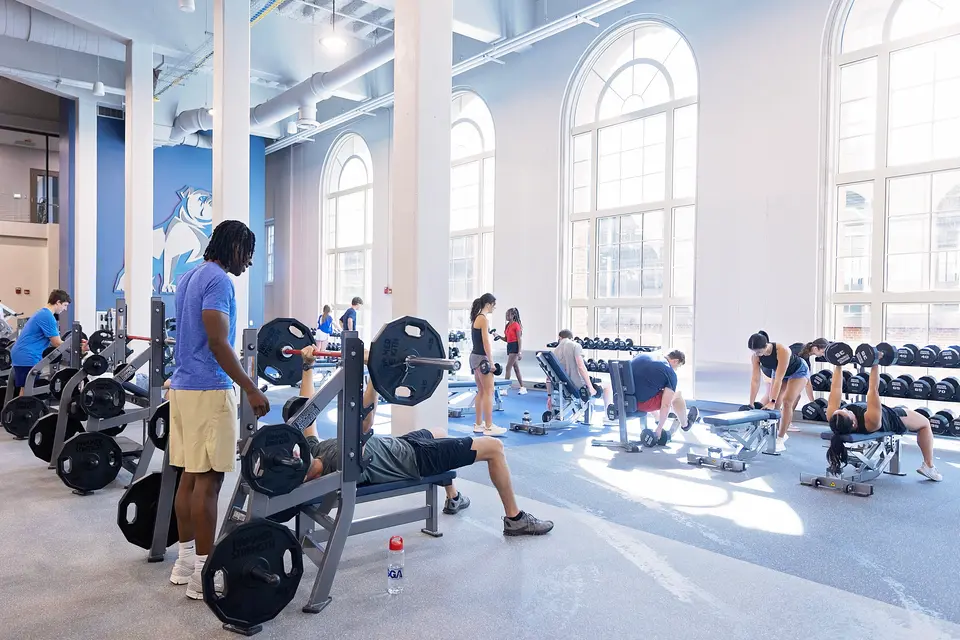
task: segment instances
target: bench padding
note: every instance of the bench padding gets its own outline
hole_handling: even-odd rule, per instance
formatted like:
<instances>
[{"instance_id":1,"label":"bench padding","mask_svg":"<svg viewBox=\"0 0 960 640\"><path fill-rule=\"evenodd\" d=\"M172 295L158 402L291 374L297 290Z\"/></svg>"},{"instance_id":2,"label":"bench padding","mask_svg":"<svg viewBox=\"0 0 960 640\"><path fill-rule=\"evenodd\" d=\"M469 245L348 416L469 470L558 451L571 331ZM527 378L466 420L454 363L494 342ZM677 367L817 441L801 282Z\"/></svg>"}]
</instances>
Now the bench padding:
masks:
<instances>
[{"instance_id":1,"label":"bench padding","mask_svg":"<svg viewBox=\"0 0 960 640\"><path fill-rule=\"evenodd\" d=\"M358 497L388 492L396 490L420 486L430 485L449 486L457 476L456 471L449 471L444 473L426 477L422 477L418 480L397 481L388 483L358 485L357 490Z\"/></svg>"},{"instance_id":2,"label":"bench padding","mask_svg":"<svg viewBox=\"0 0 960 640\"><path fill-rule=\"evenodd\" d=\"M551 351L542 351L538 353L542 358L544 363L548 365L556 377L564 386L568 394L573 398L579 398L579 388L575 386L570 378Z\"/></svg>"},{"instance_id":3,"label":"bench padding","mask_svg":"<svg viewBox=\"0 0 960 640\"><path fill-rule=\"evenodd\" d=\"M882 439L888 436L894 436L899 434L888 431L884 431L880 430L875 432L866 434L862 433L853 433L842 436L842 441L846 443L852 443L872 441ZM834 435L832 431L825 431L820 434L821 439L826 440L831 440Z\"/></svg>"},{"instance_id":4,"label":"bench padding","mask_svg":"<svg viewBox=\"0 0 960 640\"><path fill-rule=\"evenodd\" d=\"M717 426L731 426L752 423L767 420L780 419L780 411L774 410L770 410L754 409L754 410L725 413L706 417L703 419L706 424Z\"/></svg>"},{"instance_id":5,"label":"bench padding","mask_svg":"<svg viewBox=\"0 0 960 640\"><path fill-rule=\"evenodd\" d=\"M476 381L472 380L454 380L448 382L448 389L476 389L477 385ZM494 382L496 388L511 386L514 383L510 380L498 380Z\"/></svg>"}]
</instances>

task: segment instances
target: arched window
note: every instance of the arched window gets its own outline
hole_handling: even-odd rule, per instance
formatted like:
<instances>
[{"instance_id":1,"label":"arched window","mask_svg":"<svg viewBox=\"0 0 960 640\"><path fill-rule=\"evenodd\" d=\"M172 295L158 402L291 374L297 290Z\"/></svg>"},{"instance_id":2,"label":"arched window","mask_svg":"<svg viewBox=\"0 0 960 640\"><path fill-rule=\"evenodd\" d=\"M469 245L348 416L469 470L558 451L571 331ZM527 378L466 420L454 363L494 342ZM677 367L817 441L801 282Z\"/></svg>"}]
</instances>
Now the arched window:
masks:
<instances>
[{"instance_id":1,"label":"arched window","mask_svg":"<svg viewBox=\"0 0 960 640\"><path fill-rule=\"evenodd\" d=\"M324 172L322 201L324 214L322 233L323 259L321 274L323 304L330 304L334 311L334 317L339 318L357 295L364 300L364 312L358 315L358 327L363 337L369 337L369 323L365 319L370 317L372 226L372 187L373 183L372 162L369 150L363 138L356 134L351 133L342 137L331 150Z\"/></svg>"},{"instance_id":2,"label":"arched window","mask_svg":"<svg viewBox=\"0 0 960 640\"><path fill-rule=\"evenodd\" d=\"M451 231L449 276L450 330L469 329L469 311L472 300L493 287L494 166L495 134L492 116L484 101L473 92L456 92L452 101L451 158L452 162L451 185Z\"/></svg>"},{"instance_id":3,"label":"arched window","mask_svg":"<svg viewBox=\"0 0 960 640\"><path fill-rule=\"evenodd\" d=\"M644 21L620 26L597 42L575 77L568 93L565 184L567 225L565 257L569 279L565 284L569 327L577 336L632 338L635 343L683 350L690 365L679 372L686 386L692 384L694 245L695 241L698 71L693 53L683 36L661 22Z\"/></svg>"},{"instance_id":4,"label":"arched window","mask_svg":"<svg viewBox=\"0 0 960 640\"><path fill-rule=\"evenodd\" d=\"M857 341L952 345L960 343L960 63L960 0L854 0L840 6L832 60L832 114L828 237L831 256L826 272L827 303L824 323L829 336Z\"/></svg>"}]
</instances>

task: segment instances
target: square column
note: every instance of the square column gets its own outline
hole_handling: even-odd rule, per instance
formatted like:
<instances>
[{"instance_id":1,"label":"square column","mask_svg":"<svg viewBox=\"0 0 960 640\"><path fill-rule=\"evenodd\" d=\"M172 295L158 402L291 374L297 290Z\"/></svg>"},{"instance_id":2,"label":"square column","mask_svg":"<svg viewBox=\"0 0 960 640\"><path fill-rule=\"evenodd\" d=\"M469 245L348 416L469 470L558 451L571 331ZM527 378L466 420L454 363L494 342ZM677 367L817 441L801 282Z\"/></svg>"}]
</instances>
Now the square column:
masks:
<instances>
[{"instance_id":1,"label":"square column","mask_svg":"<svg viewBox=\"0 0 960 640\"><path fill-rule=\"evenodd\" d=\"M154 161L153 135L154 115L153 88L153 52L151 43L131 41L127 44L126 61L125 132L125 226L124 293L128 311L127 329L129 334L145 336L150 332L150 303L153 292Z\"/></svg>"},{"instance_id":2,"label":"square column","mask_svg":"<svg viewBox=\"0 0 960 640\"><path fill-rule=\"evenodd\" d=\"M215 0L214 7L213 180L213 227L227 219L234 219L249 225L250 191L250 3L233 0ZM250 274L249 270L234 281L237 306L236 347L241 345L243 329L248 326L249 308L249 284ZM257 243L259 250L267 240L261 230L253 229L254 233L258 232Z\"/></svg>"},{"instance_id":3,"label":"square column","mask_svg":"<svg viewBox=\"0 0 960 640\"><path fill-rule=\"evenodd\" d=\"M391 188L393 213L392 230L393 316L413 315L427 319L444 338L448 334L451 141L452 2L448 0L397 0L395 19L396 56L395 61L395 94ZM432 398L414 407L392 407L392 432L396 435L427 426L447 425L447 385L445 379Z\"/></svg>"},{"instance_id":4,"label":"square column","mask_svg":"<svg viewBox=\"0 0 960 640\"><path fill-rule=\"evenodd\" d=\"M98 204L97 175L97 122L98 112L96 99L82 97L76 101L77 121L75 139L76 148L74 168L75 190L74 217L74 252L73 281L70 286L73 299L73 316L89 335L95 325L97 308L96 289Z\"/></svg>"}]
</instances>

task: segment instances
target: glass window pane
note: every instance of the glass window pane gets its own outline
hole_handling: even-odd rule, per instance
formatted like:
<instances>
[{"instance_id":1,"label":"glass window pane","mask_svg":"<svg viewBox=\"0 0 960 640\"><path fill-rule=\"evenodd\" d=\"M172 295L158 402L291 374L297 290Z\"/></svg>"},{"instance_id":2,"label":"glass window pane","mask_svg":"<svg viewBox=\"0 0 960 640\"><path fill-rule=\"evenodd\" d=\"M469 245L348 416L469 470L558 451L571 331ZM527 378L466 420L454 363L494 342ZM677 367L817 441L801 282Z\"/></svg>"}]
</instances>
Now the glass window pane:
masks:
<instances>
[{"instance_id":1,"label":"glass window pane","mask_svg":"<svg viewBox=\"0 0 960 640\"><path fill-rule=\"evenodd\" d=\"M852 6L846 20L843 31L842 48L843 53L854 51L878 44L882 41L883 26L891 5L891 0L857 0Z\"/></svg>"},{"instance_id":2,"label":"glass window pane","mask_svg":"<svg viewBox=\"0 0 960 640\"><path fill-rule=\"evenodd\" d=\"M483 262L483 281L481 287L484 291L491 291L495 289L494 282L494 233L485 233L482 238L483 248L482 258Z\"/></svg>"},{"instance_id":3,"label":"glass window pane","mask_svg":"<svg viewBox=\"0 0 960 640\"><path fill-rule=\"evenodd\" d=\"M856 304L849 305L837 305L835 312L835 334L838 340L857 343L870 341L870 305Z\"/></svg>"},{"instance_id":4,"label":"glass window pane","mask_svg":"<svg viewBox=\"0 0 960 640\"><path fill-rule=\"evenodd\" d=\"M606 217L604 218L599 218L597 222L598 228L598 237L597 244L600 246L615 244L618 240L619 236L619 226L620 218L616 217Z\"/></svg>"},{"instance_id":5,"label":"glass window pane","mask_svg":"<svg viewBox=\"0 0 960 640\"><path fill-rule=\"evenodd\" d=\"M684 239L692 239L695 235L695 216L696 206L692 206L679 207L674 209L673 214L674 230L673 234L675 239L679 240Z\"/></svg>"},{"instance_id":6,"label":"glass window pane","mask_svg":"<svg viewBox=\"0 0 960 640\"><path fill-rule=\"evenodd\" d=\"M675 268L673 272L673 296L680 298L689 298L693 297L694 291L694 271L691 269Z\"/></svg>"},{"instance_id":7,"label":"glass window pane","mask_svg":"<svg viewBox=\"0 0 960 640\"><path fill-rule=\"evenodd\" d=\"M589 247L589 235L590 221L578 221L573 223L572 224L572 247Z\"/></svg>"},{"instance_id":8,"label":"glass window pane","mask_svg":"<svg viewBox=\"0 0 960 640\"><path fill-rule=\"evenodd\" d=\"M495 162L494 158L486 158L483 162L483 225L489 227L494 225L495 197Z\"/></svg>"},{"instance_id":9,"label":"glass window pane","mask_svg":"<svg viewBox=\"0 0 960 640\"><path fill-rule=\"evenodd\" d=\"M589 321L588 309L585 307L572 307L570 310L570 330L573 332L574 336L585 337L592 333Z\"/></svg>"},{"instance_id":10,"label":"glass window pane","mask_svg":"<svg viewBox=\"0 0 960 640\"><path fill-rule=\"evenodd\" d=\"M889 203L888 210L890 216L908 215L919 213L926 213L931 211L931 176L927 174L890 179L888 187L889 191Z\"/></svg>"},{"instance_id":11,"label":"glass window pane","mask_svg":"<svg viewBox=\"0 0 960 640\"><path fill-rule=\"evenodd\" d=\"M884 339L894 344L900 345L911 343L921 346L928 344L929 332L929 306L925 304L886 304L885 309L886 317Z\"/></svg>"},{"instance_id":12,"label":"glass window pane","mask_svg":"<svg viewBox=\"0 0 960 640\"><path fill-rule=\"evenodd\" d=\"M930 289L927 276L929 272L929 256L925 254L904 254L902 255L890 255L887 259L887 290L893 292L925 291Z\"/></svg>"},{"instance_id":13,"label":"glass window pane","mask_svg":"<svg viewBox=\"0 0 960 640\"><path fill-rule=\"evenodd\" d=\"M960 304L931 304L929 319L929 339L931 343L945 346L960 344Z\"/></svg>"},{"instance_id":14,"label":"glass window pane","mask_svg":"<svg viewBox=\"0 0 960 640\"><path fill-rule=\"evenodd\" d=\"M598 307L595 312L596 314L596 335L600 337L617 337L618 333L618 309L609 307Z\"/></svg>"},{"instance_id":15,"label":"glass window pane","mask_svg":"<svg viewBox=\"0 0 960 640\"><path fill-rule=\"evenodd\" d=\"M663 333L663 309L659 307L643 307L641 317L641 344L647 346L664 346Z\"/></svg>"},{"instance_id":16,"label":"glass window pane","mask_svg":"<svg viewBox=\"0 0 960 640\"><path fill-rule=\"evenodd\" d=\"M465 121L461 121L454 125L451 130L451 147L452 159L454 161L476 155L482 153L484 149L483 144L483 140L479 130L473 122Z\"/></svg>"}]
</instances>

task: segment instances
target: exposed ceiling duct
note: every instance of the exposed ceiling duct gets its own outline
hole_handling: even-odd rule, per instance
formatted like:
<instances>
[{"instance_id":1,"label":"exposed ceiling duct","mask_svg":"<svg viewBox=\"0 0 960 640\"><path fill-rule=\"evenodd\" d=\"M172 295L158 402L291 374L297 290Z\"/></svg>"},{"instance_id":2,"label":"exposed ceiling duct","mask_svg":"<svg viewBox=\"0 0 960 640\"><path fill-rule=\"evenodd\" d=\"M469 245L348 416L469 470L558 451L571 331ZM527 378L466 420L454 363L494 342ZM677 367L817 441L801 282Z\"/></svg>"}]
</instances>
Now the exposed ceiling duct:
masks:
<instances>
[{"instance_id":1,"label":"exposed ceiling duct","mask_svg":"<svg viewBox=\"0 0 960 640\"><path fill-rule=\"evenodd\" d=\"M126 55L125 45L112 39L96 35L80 27L27 6L15 0L0 0L0 36L4 36L97 56L123 61Z\"/></svg>"}]
</instances>

